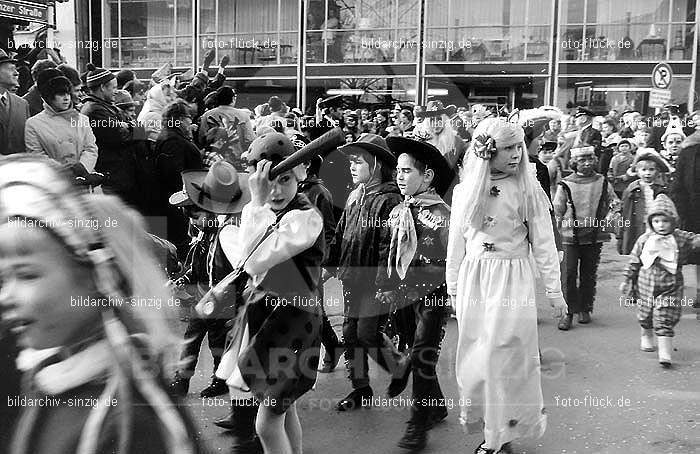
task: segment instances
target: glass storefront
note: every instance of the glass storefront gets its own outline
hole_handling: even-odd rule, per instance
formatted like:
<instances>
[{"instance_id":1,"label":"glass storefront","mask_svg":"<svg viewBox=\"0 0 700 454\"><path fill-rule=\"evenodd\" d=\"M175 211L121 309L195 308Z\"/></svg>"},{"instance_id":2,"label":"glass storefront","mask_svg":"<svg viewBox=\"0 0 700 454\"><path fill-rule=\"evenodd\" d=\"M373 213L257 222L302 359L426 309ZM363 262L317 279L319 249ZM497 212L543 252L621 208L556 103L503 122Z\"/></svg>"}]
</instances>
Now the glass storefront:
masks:
<instances>
[{"instance_id":1,"label":"glass storefront","mask_svg":"<svg viewBox=\"0 0 700 454\"><path fill-rule=\"evenodd\" d=\"M307 0L306 35L307 63L324 63L413 62L417 60L418 45L419 0Z\"/></svg>"},{"instance_id":2,"label":"glass storefront","mask_svg":"<svg viewBox=\"0 0 700 454\"><path fill-rule=\"evenodd\" d=\"M107 0L103 13L103 36L112 41L109 54L103 55L104 65L108 67L131 68L158 67L165 63L170 62L177 66L190 66L193 57L192 40L192 0Z\"/></svg>"},{"instance_id":3,"label":"glass storefront","mask_svg":"<svg viewBox=\"0 0 700 454\"><path fill-rule=\"evenodd\" d=\"M561 2L560 59L565 60L576 60L580 61L603 60L613 61L617 60L656 61L662 60L687 61L694 59L692 54L694 35L695 1L691 0L571 0Z\"/></svg>"},{"instance_id":4,"label":"glass storefront","mask_svg":"<svg viewBox=\"0 0 700 454\"><path fill-rule=\"evenodd\" d=\"M515 2L508 0L471 0L467 2L460 0L437 0L430 3L431 7L426 10L426 61L512 61L516 62L533 61L547 61L550 57L550 42L553 5L552 0L522 0Z\"/></svg>"},{"instance_id":5,"label":"glass storefront","mask_svg":"<svg viewBox=\"0 0 700 454\"><path fill-rule=\"evenodd\" d=\"M210 49L216 49L218 59L227 53L231 59L231 65L245 65L296 64L298 55L298 0L199 0L199 30L198 43L200 56Z\"/></svg>"}]
</instances>

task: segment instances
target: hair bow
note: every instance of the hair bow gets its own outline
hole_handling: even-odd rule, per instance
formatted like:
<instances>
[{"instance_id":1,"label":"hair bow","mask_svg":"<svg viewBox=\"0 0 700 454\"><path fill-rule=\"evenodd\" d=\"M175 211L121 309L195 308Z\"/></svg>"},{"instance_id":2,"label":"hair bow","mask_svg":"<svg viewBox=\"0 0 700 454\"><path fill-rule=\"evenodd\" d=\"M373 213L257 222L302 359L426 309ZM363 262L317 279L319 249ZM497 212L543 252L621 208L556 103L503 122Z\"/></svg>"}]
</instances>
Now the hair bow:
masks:
<instances>
[{"instance_id":1,"label":"hair bow","mask_svg":"<svg viewBox=\"0 0 700 454\"><path fill-rule=\"evenodd\" d=\"M482 159L489 160L495 155L496 151L496 147L495 140L487 135L480 135L474 139L474 144L473 148L474 152L478 157Z\"/></svg>"}]
</instances>

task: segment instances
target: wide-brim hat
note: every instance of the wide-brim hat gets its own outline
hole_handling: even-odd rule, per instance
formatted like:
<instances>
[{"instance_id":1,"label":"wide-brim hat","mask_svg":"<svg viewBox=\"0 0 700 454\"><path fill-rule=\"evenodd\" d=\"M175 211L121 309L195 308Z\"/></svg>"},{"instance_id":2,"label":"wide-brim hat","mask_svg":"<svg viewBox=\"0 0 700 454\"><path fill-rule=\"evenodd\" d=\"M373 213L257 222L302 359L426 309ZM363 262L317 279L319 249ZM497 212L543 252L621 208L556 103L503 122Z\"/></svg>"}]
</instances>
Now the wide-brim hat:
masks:
<instances>
[{"instance_id":1,"label":"wide-brim hat","mask_svg":"<svg viewBox=\"0 0 700 454\"><path fill-rule=\"evenodd\" d=\"M8 63L17 64L19 63L19 61L15 59L10 57L4 50L0 49L0 64Z\"/></svg>"},{"instance_id":2,"label":"wide-brim hat","mask_svg":"<svg viewBox=\"0 0 700 454\"><path fill-rule=\"evenodd\" d=\"M337 149L346 155L356 153L360 151L368 152L382 161L394 166L397 161L396 157L390 150L385 139L378 135L367 133L369 134L364 134L356 141L341 147Z\"/></svg>"},{"instance_id":3,"label":"wide-brim hat","mask_svg":"<svg viewBox=\"0 0 700 454\"><path fill-rule=\"evenodd\" d=\"M386 141L389 148L397 158L403 153L408 154L434 171L435 175L433 182L433 186L438 194L442 196L445 194L455 178L456 174L442 154L437 148L428 143L419 141L404 137L388 137Z\"/></svg>"},{"instance_id":4,"label":"wide-brim hat","mask_svg":"<svg viewBox=\"0 0 700 454\"><path fill-rule=\"evenodd\" d=\"M184 190L189 200L195 205L207 211L218 214L239 213L251 199L250 189L248 182L249 174L244 172L237 172L233 165L225 161L218 161L211 166L209 170L190 170L182 172ZM186 205L181 192L171 195L170 204L181 206Z\"/></svg>"},{"instance_id":5,"label":"wide-brim hat","mask_svg":"<svg viewBox=\"0 0 700 454\"><path fill-rule=\"evenodd\" d=\"M574 115L575 118L580 116L584 116L594 117L595 115L592 111L584 107L578 107L576 112Z\"/></svg>"},{"instance_id":6,"label":"wide-brim hat","mask_svg":"<svg viewBox=\"0 0 700 454\"><path fill-rule=\"evenodd\" d=\"M435 117L443 115L447 115L448 117L452 117L456 112L456 106L452 105L445 107L441 101L437 100L433 100L428 102L426 106L417 106L414 110L415 116L420 117Z\"/></svg>"},{"instance_id":7,"label":"wide-brim hat","mask_svg":"<svg viewBox=\"0 0 700 454\"><path fill-rule=\"evenodd\" d=\"M541 150L550 151L554 151L558 147L558 143L553 141L545 141L541 143Z\"/></svg>"},{"instance_id":8,"label":"wide-brim hat","mask_svg":"<svg viewBox=\"0 0 700 454\"><path fill-rule=\"evenodd\" d=\"M661 172L669 172L670 170L667 164L664 160L658 153L655 149L651 148L640 148L635 155L632 165L635 168L639 161L649 160L655 162L660 173Z\"/></svg>"}]
</instances>

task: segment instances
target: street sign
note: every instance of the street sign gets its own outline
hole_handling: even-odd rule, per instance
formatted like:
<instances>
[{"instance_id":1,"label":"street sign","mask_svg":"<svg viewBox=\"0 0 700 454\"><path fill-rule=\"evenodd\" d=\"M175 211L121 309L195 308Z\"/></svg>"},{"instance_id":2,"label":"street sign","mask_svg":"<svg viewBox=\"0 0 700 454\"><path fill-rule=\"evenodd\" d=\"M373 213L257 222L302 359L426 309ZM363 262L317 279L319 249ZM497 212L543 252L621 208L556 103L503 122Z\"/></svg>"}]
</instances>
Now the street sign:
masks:
<instances>
[{"instance_id":1,"label":"street sign","mask_svg":"<svg viewBox=\"0 0 700 454\"><path fill-rule=\"evenodd\" d=\"M671 90L665 89L659 89L655 88L650 91L649 102L649 108L660 108L670 103L671 99Z\"/></svg>"},{"instance_id":2,"label":"street sign","mask_svg":"<svg viewBox=\"0 0 700 454\"><path fill-rule=\"evenodd\" d=\"M20 1L0 0L0 17L5 17L46 24L48 23L48 9L46 5L29 2Z\"/></svg>"},{"instance_id":3,"label":"street sign","mask_svg":"<svg viewBox=\"0 0 700 454\"><path fill-rule=\"evenodd\" d=\"M657 64L654 68L652 72L652 83L654 88L659 89L669 89L671 85L672 81L673 74L670 66L666 63L661 62Z\"/></svg>"}]
</instances>

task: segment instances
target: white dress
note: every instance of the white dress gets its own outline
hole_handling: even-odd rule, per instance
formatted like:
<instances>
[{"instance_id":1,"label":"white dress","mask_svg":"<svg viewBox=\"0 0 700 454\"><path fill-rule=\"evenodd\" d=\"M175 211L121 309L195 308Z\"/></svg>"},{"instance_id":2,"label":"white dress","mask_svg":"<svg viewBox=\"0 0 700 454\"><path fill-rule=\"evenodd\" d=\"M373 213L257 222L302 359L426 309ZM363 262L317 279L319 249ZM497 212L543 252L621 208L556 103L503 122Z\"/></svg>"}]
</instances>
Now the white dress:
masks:
<instances>
[{"instance_id":1,"label":"white dress","mask_svg":"<svg viewBox=\"0 0 700 454\"><path fill-rule=\"evenodd\" d=\"M561 295L559 262L550 218L546 214L524 223L523 215L524 197L514 176L491 181L491 191L485 206L485 218L482 230L469 229L464 233L456 216L461 216L454 207L447 258L447 278L448 292L457 296L456 311L459 332L456 362L456 373L460 396L461 421L468 429L483 428L487 448L498 450L503 444L518 438L537 438L545 432L546 424L541 387L535 297L536 265L540 272L548 295ZM459 200L458 192L467 188L456 187L455 200Z\"/></svg>"}]
</instances>

